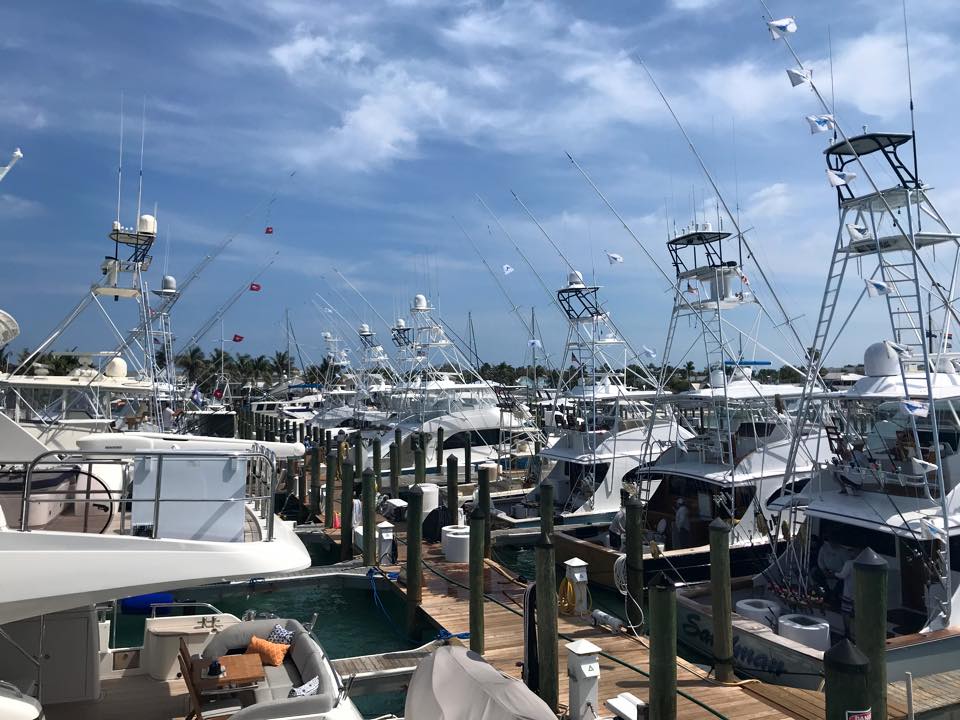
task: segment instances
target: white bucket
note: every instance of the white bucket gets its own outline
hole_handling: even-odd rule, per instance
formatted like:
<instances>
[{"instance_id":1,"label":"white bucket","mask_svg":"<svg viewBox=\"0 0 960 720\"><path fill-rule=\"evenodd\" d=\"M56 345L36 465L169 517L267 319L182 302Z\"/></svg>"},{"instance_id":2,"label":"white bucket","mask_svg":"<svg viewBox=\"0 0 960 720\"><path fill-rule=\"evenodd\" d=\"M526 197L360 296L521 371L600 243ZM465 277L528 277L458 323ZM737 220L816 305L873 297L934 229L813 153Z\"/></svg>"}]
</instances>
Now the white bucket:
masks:
<instances>
[{"instance_id":1,"label":"white bucket","mask_svg":"<svg viewBox=\"0 0 960 720\"><path fill-rule=\"evenodd\" d=\"M821 618L798 614L781 615L778 622L778 634L784 637L816 650L825 651L830 648L830 627L828 622Z\"/></svg>"},{"instance_id":2,"label":"white bucket","mask_svg":"<svg viewBox=\"0 0 960 720\"><path fill-rule=\"evenodd\" d=\"M422 483L418 486L422 489L423 495L423 503L422 518L426 519L431 512L439 506L439 486L432 483Z\"/></svg>"},{"instance_id":3,"label":"white bucket","mask_svg":"<svg viewBox=\"0 0 960 720\"><path fill-rule=\"evenodd\" d=\"M777 602L760 598L752 598L738 601L735 606L735 610L738 614L747 619L762 623L772 628L776 627L782 608Z\"/></svg>"},{"instance_id":4,"label":"white bucket","mask_svg":"<svg viewBox=\"0 0 960 720\"><path fill-rule=\"evenodd\" d=\"M468 526L447 526L442 529L442 549L445 557L448 562L457 563L465 563L469 562L469 554L470 530Z\"/></svg>"}]
</instances>

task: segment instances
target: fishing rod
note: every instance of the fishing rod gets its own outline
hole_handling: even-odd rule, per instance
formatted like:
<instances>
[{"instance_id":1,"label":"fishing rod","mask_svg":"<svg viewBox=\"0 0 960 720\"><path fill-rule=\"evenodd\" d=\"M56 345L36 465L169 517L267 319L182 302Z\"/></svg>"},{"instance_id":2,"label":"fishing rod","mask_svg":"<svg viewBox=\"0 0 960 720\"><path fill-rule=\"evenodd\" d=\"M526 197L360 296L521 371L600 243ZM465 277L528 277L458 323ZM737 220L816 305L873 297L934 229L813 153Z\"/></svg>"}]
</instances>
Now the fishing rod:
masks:
<instances>
[{"instance_id":1,"label":"fishing rod","mask_svg":"<svg viewBox=\"0 0 960 720\"><path fill-rule=\"evenodd\" d=\"M378 311L374 305L336 268L333 268L334 273L358 296L377 317L381 321L388 332L392 331L392 327Z\"/></svg>"}]
</instances>

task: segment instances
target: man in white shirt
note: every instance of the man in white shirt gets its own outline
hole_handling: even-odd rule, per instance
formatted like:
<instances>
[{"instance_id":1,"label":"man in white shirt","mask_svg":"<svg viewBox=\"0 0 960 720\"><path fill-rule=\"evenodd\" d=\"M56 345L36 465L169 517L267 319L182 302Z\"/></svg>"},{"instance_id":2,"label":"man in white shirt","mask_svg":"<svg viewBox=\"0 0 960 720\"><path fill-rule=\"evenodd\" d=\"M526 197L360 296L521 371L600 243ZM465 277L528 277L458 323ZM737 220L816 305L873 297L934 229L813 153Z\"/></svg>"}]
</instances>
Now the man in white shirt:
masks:
<instances>
[{"instance_id":1,"label":"man in white shirt","mask_svg":"<svg viewBox=\"0 0 960 720\"><path fill-rule=\"evenodd\" d=\"M163 431L167 432L173 430L175 425L174 421L175 413L168 402L164 402L161 413L161 426Z\"/></svg>"},{"instance_id":2,"label":"man in white shirt","mask_svg":"<svg viewBox=\"0 0 960 720\"><path fill-rule=\"evenodd\" d=\"M681 497L676 500L676 507L674 527L674 548L677 549L689 547L691 540L691 533L690 512L686 505L684 498Z\"/></svg>"}]
</instances>

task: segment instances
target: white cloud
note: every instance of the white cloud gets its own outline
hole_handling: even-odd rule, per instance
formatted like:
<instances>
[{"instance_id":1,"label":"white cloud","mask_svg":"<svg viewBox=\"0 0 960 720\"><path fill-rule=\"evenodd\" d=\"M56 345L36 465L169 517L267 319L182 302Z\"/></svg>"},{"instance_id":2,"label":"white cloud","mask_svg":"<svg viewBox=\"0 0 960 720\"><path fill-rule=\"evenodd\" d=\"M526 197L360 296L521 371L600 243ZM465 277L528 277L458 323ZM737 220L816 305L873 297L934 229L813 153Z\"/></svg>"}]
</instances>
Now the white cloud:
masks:
<instances>
[{"instance_id":1,"label":"white cloud","mask_svg":"<svg viewBox=\"0 0 960 720\"><path fill-rule=\"evenodd\" d=\"M720 3L721 0L670 0L671 5L678 10L691 11L702 10Z\"/></svg>"},{"instance_id":2,"label":"white cloud","mask_svg":"<svg viewBox=\"0 0 960 720\"><path fill-rule=\"evenodd\" d=\"M43 205L38 202L3 192L0 196L0 217L10 219L18 219L32 217L43 213Z\"/></svg>"},{"instance_id":3,"label":"white cloud","mask_svg":"<svg viewBox=\"0 0 960 720\"><path fill-rule=\"evenodd\" d=\"M782 182L776 182L753 193L747 200L747 212L751 220L764 221L775 220L787 214L794 206L792 200L789 186Z\"/></svg>"}]
</instances>

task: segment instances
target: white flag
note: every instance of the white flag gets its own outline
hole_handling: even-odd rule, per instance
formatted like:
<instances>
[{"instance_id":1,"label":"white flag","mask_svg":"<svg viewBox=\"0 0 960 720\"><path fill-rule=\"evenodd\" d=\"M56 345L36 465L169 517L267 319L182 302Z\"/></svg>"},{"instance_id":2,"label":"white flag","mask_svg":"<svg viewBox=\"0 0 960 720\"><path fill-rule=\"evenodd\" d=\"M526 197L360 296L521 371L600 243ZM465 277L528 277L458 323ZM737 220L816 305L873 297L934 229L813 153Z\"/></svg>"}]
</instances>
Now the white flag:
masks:
<instances>
[{"instance_id":1,"label":"white flag","mask_svg":"<svg viewBox=\"0 0 960 720\"><path fill-rule=\"evenodd\" d=\"M790 17L772 21L767 23L773 39L778 39L784 34L796 32L797 26L794 18Z\"/></svg>"},{"instance_id":2,"label":"white flag","mask_svg":"<svg viewBox=\"0 0 960 720\"><path fill-rule=\"evenodd\" d=\"M540 340L535 338L530 338L532 339L528 339L528 346L533 347L542 347Z\"/></svg>"},{"instance_id":3,"label":"white flag","mask_svg":"<svg viewBox=\"0 0 960 720\"><path fill-rule=\"evenodd\" d=\"M866 226L859 226L851 223L847 223L846 228L851 241L857 242L858 241L866 241L873 237Z\"/></svg>"},{"instance_id":4,"label":"white flag","mask_svg":"<svg viewBox=\"0 0 960 720\"><path fill-rule=\"evenodd\" d=\"M891 290L890 286L885 282L868 278L864 279L867 293L869 297L876 297L889 294Z\"/></svg>"},{"instance_id":5,"label":"white flag","mask_svg":"<svg viewBox=\"0 0 960 720\"><path fill-rule=\"evenodd\" d=\"M916 475L925 475L930 472L937 470L937 465L918 458L911 458L912 473Z\"/></svg>"},{"instance_id":6,"label":"white flag","mask_svg":"<svg viewBox=\"0 0 960 720\"><path fill-rule=\"evenodd\" d=\"M688 281L685 292L689 294L699 294L699 289L693 285Z\"/></svg>"},{"instance_id":7,"label":"white flag","mask_svg":"<svg viewBox=\"0 0 960 720\"><path fill-rule=\"evenodd\" d=\"M604 251L611 265L624 262L623 256L619 254L606 251Z\"/></svg>"},{"instance_id":8,"label":"white flag","mask_svg":"<svg viewBox=\"0 0 960 720\"><path fill-rule=\"evenodd\" d=\"M920 402L909 400L904 400L900 405L905 414L920 417L928 417L929 407L927 403Z\"/></svg>"},{"instance_id":9,"label":"white flag","mask_svg":"<svg viewBox=\"0 0 960 720\"><path fill-rule=\"evenodd\" d=\"M655 351L645 345L642 345L643 354L652 359L655 359L657 355Z\"/></svg>"},{"instance_id":10,"label":"white flag","mask_svg":"<svg viewBox=\"0 0 960 720\"><path fill-rule=\"evenodd\" d=\"M802 84L811 82L812 78L812 70L806 69L802 70L788 69L786 71L790 80L791 84L795 87Z\"/></svg>"},{"instance_id":11,"label":"white flag","mask_svg":"<svg viewBox=\"0 0 960 720\"><path fill-rule=\"evenodd\" d=\"M685 453L688 452L687 446L683 438L678 435L676 444L677 444L678 449Z\"/></svg>"},{"instance_id":12,"label":"white flag","mask_svg":"<svg viewBox=\"0 0 960 720\"><path fill-rule=\"evenodd\" d=\"M904 357L909 356L911 352L909 347L886 340L885 344L899 356Z\"/></svg>"},{"instance_id":13,"label":"white flag","mask_svg":"<svg viewBox=\"0 0 960 720\"><path fill-rule=\"evenodd\" d=\"M805 117L810 126L811 134L823 133L832 129L835 122L833 116L829 114L822 115L809 115Z\"/></svg>"},{"instance_id":14,"label":"white flag","mask_svg":"<svg viewBox=\"0 0 960 720\"><path fill-rule=\"evenodd\" d=\"M514 268L512 266L508 264L504 264L502 267L503 273L505 276L510 274L514 272Z\"/></svg>"},{"instance_id":15,"label":"white flag","mask_svg":"<svg viewBox=\"0 0 960 720\"><path fill-rule=\"evenodd\" d=\"M855 173L847 171L837 171L828 168L826 171L829 183L834 187L837 187L847 185L857 177Z\"/></svg>"}]
</instances>

